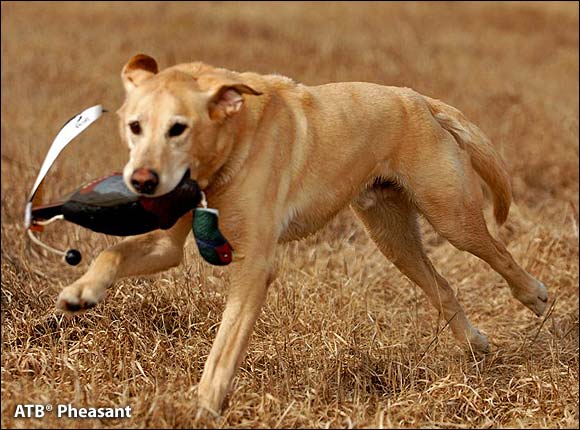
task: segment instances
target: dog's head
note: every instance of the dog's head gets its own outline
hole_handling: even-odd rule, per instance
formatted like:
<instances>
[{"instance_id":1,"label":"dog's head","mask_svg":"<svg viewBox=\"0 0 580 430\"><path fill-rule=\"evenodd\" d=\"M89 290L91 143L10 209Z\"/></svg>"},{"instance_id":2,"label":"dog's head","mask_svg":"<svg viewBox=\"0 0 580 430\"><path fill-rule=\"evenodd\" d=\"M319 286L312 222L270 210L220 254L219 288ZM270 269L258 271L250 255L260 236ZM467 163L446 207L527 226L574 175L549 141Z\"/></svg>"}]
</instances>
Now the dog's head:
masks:
<instances>
[{"instance_id":1,"label":"dog's head","mask_svg":"<svg viewBox=\"0 0 580 430\"><path fill-rule=\"evenodd\" d=\"M236 80L235 76L199 63L193 63L189 67L173 67L159 72L156 61L151 57L140 54L131 58L123 68L121 74L126 93L125 102L118 111L121 136L130 149L130 158L124 169L124 179L128 187L138 193L158 196L173 190L189 169L193 178L204 188L213 174L222 166L230 150L227 139L219 139L219 131L229 120L243 109L245 94L260 95L254 89ZM203 73L193 73L194 69Z\"/></svg>"}]
</instances>

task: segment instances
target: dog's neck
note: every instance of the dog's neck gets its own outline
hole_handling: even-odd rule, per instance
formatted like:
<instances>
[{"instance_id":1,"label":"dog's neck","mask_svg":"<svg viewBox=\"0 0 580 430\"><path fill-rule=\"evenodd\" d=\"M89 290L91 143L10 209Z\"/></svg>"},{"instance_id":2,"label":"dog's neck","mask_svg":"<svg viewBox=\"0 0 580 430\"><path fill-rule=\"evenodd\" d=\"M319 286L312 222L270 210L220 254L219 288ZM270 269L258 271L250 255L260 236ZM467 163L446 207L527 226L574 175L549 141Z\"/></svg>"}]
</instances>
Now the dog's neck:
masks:
<instances>
[{"instance_id":1,"label":"dog's neck","mask_svg":"<svg viewBox=\"0 0 580 430\"><path fill-rule=\"evenodd\" d=\"M211 176L205 191L208 195L219 193L228 186L239 172L241 170L249 155L251 147L247 137L240 135L240 125L237 117L228 126L223 128L216 136L216 140L223 140L222 144L230 150L225 154L224 161Z\"/></svg>"},{"instance_id":2,"label":"dog's neck","mask_svg":"<svg viewBox=\"0 0 580 430\"><path fill-rule=\"evenodd\" d=\"M208 195L219 193L227 187L241 170L249 156L252 149L252 143L255 139L255 135L251 135L244 134L242 130L258 130L258 124L261 112L266 106L266 97L263 96L259 101L256 100L260 107L258 109L248 110L242 114L229 120L230 122L219 131L216 136L216 141L221 141L219 146L223 145L224 148L229 148L229 153L225 154L224 161L211 176L205 191Z\"/></svg>"},{"instance_id":3,"label":"dog's neck","mask_svg":"<svg viewBox=\"0 0 580 430\"><path fill-rule=\"evenodd\" d=\"M229 184L239 171L247 158L248 154L249 145L246 145L246 151L243 150L244 145L238 145L238 137L227 133L226 131L218 134L216 140L222 139L226 140L230 140L230 142L224 142L230 149L225 158L225 162L217 168L216 172L210 176L205 192L210 195L219 192Z\"/></svg>"}]
</instances>

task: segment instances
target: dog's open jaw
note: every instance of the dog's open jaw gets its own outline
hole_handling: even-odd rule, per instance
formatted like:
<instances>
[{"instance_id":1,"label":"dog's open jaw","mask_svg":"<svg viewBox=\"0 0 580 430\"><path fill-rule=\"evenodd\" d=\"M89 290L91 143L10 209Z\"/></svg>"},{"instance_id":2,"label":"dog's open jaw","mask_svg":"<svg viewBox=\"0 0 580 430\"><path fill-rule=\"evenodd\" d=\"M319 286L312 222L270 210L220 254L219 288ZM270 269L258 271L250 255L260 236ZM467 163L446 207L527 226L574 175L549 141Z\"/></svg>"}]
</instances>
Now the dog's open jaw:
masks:
<instances>
[{"instance_id":1,"label":"dog's open jaw","mask_svg":"<svg viewBox=\"0 0 580 430\"><path fill-rule=\"evenodd\" d=\"M180 180L176 185L176 186L172 188L169 192L173 191L176 188L180 185L186 180L190 178L191 178L191 169L188 168L182 176Z\"/></svg>"}]
</instances>

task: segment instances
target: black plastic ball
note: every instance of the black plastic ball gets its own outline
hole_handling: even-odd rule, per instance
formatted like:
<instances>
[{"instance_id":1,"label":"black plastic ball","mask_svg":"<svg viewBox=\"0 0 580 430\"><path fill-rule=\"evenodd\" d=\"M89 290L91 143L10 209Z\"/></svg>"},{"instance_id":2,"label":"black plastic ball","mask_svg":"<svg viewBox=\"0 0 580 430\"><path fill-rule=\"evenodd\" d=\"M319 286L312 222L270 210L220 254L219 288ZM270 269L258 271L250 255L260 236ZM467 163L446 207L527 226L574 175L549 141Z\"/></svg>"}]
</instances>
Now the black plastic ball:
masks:
<instances>
[{"instance_id":1,"label":"black plastic ball","mask_svg":"<svg viewBox=\"0 0 580 430\"><path fill-rule=\"evenodd\" d=\"M65 258L66 262L70 265L75 266L79 264L82 258L81 254L78 250L74 249L69 249L66 253Z\"/></svg>"}]
</instances>

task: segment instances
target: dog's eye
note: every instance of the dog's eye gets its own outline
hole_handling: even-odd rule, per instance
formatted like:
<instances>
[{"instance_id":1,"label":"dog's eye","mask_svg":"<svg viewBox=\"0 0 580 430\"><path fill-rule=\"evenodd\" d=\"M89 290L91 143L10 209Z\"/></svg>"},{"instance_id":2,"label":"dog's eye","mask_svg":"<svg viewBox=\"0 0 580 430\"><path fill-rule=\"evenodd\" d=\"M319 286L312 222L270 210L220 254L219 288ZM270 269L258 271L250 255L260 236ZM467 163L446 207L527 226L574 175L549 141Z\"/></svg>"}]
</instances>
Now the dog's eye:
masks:
<instances>
[{"instance_id":1,"label":"dog's eye","mask_svg":"<svg viewBox=\"0 0 580 430\"><path fill-rule=\"evenodd\" d=\"M133 134L138 135L141 133L141 127L139 122L138 121L134 121L128 124Z\"/></svg>"},{"instance_id":2,"label":"dog's eye","mask_svg":"<svg viewBox=\"0 0 580 430\"><path fill-rule=\"evenodd\" d=\"M180 135L186 130L187 126L187 125L180 123L175 123L169 130L168 135L169 133L169 137L175 137Z\"/></svg>"}]
</instances>

